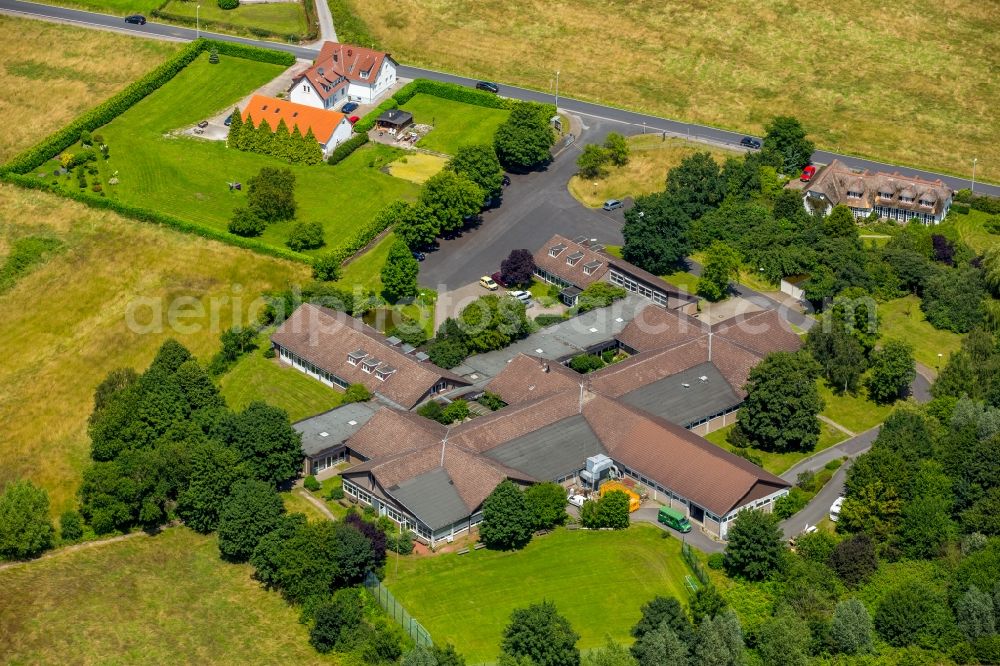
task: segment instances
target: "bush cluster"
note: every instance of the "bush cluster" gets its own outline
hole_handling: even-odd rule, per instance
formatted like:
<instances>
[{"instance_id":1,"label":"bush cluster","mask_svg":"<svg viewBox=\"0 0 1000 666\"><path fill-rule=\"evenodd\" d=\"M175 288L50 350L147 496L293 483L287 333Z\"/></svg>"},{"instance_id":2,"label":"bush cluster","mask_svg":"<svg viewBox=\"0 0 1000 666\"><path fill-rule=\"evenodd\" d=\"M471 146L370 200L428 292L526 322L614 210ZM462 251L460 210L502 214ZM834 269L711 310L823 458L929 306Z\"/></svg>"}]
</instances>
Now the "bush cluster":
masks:
<instances>
[{"instance_id":1,"label":"bush cluster","mask_svg":"<svg viewBox=\"0 0 1000 666\"><path fill-rule=\"evenodd\" d=\"M239 0L217 0L217 4L219 8L225 10L230 10L235 9L240 5Z\"/></svg>"},{"instance_id":2,"label":"bush cluster","mask_svg":"<svg viewBox=\"0 0 1000 666\"><path fill-rule=\"evenodd\" d=\"M344 160L356 150L367 143L369 140L367 133L362 133L355 136L337 146L327 159L327 163L332 166L337 164Z\"/></svg>"}]
</instances>

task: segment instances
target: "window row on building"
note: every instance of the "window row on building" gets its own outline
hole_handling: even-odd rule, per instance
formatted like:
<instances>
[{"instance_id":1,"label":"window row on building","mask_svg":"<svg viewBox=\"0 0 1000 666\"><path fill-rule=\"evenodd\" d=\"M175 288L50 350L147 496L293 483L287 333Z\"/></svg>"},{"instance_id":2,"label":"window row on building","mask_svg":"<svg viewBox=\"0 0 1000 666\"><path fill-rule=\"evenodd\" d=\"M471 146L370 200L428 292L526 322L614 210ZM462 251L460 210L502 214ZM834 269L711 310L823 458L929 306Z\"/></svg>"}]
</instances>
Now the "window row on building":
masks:
<instances>
[{"instance_id":1,"label":"window row on building","mask_svg":"<svg viewBox=\"0 0 1000 666\"><path fill-rule=\"evenodd\" d=\"M312 377L321 381L329 386L337 386L345 390L350 384L341 378L318 367L290 351L279 346L276 346L279 358L290 364L296 369Z\"/></svg>"}]
</instances>

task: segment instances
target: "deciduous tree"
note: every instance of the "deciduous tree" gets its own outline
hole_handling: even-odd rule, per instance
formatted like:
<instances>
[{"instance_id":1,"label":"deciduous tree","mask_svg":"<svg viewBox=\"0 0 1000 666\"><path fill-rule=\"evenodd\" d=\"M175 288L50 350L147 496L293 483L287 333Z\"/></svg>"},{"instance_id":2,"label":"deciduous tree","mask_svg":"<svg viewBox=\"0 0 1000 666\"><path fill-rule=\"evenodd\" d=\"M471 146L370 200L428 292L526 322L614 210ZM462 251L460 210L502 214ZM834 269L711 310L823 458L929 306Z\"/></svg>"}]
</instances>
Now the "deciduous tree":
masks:
<instances>
[{"instance_id":1,"label":"deciduous tree","mask_svg":"<svg viewBox=\"0 0 1000 666\"><path fill-rule=\"evenodd\" d=\"M864 605L861 601L855 598L851 598L840 602L836 606L831 624L831 637L837 652L849 655L863 654L872 651L872 619Z\"/></svg>"},{"instance_id":2,"label":"deciduous tree","mask_svg":"<svg viewBox=\"0 0 1000 666\"><path fill-rule=\"evenodd\" d=\"M295 477L300 472L303 456L300 434L291 427L287 413L283 410L260 401L254 401L236 417L232 424L232 431L228 434L231 444L240 454L242 462L254 477L277 486Z\"/></svg>"},{"instance_id":3,"label":"deciduous tree","mask_svg":"<svg viewBox=\"0 0 1000 666\"><path fill-rule=\"evenodd\" d=\"M530 541L533 530L534 517L529 509L523 493L515 484L508 480L504 480L494 488L483 504L483 521L480 525L480 539L490 548L500 550L513 550L520 549Z\"/></svg>"},{"instance_id":4,"label":"deciduous tree","mask_svg":"<svg viewBox=\"0 0 1000 666\"><path fill-rule=\"evenodd\" d=\"M417 278L419 271L419 264L404 241L397 239L391 247L381 271L381 277L383 288L383 295L389 303L394 303L402 299L415 297L418 292Z\"/></svg>"},{"instance_id":5,"label":"deciduous tree","mask_svg":"<svg viewBox=\"0 0 1000 666\"><path fill-rule=\"evenodd\" d=\"M628 142L623 135L615 132L611 132L607 136L604 143L604 148L607 152L611 163L619 167L624 166L628 163L630 150Z\"/></svg>"},{"instance_id":6,"label":"deciduous tree","mask_svg":"<svg viewBox=\"0 0 1000 666\"><path fill-rule=\"evenodd\" d=\"M691 217L684 209L664 193L636 197L635 205L625 213L623 258L652 273L660 275L670 272L691 251L687 234Z\"/></svg>"},{"instance_id":7,"label":"deciduous tree","mask_svg":"<svg viewBox=\"0 0 1000 666\"><path fill-rule=\"evenodd\" d=\"M567 498L565 489L559 484L551 482L543 482L531 486L524 491L527 508L533 518L533 530L551 529L564 523L567 517L566 508Z\"/></svg>"},{"instance_id":8,"label":"deciduous tree","mask_svg":"<svg viewBox=\"0 0 1000 666\"><path fill-rule=\"evenodd\" d=\"M906 394L916 374L915 363L912 346L904 342L894 340L890 340L872 354L871 371L866 381L869 395L873 400L883 403L892 402Z\"/></svg>"},{"instance_id":9,"label":"deciduous tree","mask_svg":"<svg viewBox=\"0 0 1000 666\"><path fill-rule=\"evenodd\" d=\"M249 207L255 210L259 216L267 222L275 222L283 220L292 219L295 215L297 205L294 196L295 177L291 170L286 168L262 167L257 175L252 177L248 181L247 201ZM262 121L263 128L267 121Z\"/></svg>"},{"instance_id":10,"label":"deciduous tree","mask_svg":"<svg viewBox=\"0 0 1000 666\"><path fill-rule=\"evenodd\" d=\"M604 148L595 144L586 144L577 159L577 172L580 177L588 180L601 178L607 175L607 165L610 160L610 153Z\"/></svg>"},{"instance_id":11,"label":"deciduous tree","mask_svg":"<svg viewBox=\"0 0 1000 666\"><path fill-rule=\"evenodd\" d=\"M0 559L21 559L35 557L51 546L53 537L53 530L49 517L49 500L45 490L37 487L30 481L25 479L8 484L0 496Z\"/></svg>"},{"instance_id":12,"label":"deciduous tree","mask_svg":"<svg viewBox=\"0 0 1000 666\"><path fill-rule=\"evenodd\" d=\"M503 652L517 658L527 657L538 666L580 666L580 652L576 646L579 636L572 628L569 622L557 612L556 605L548 600L522 608L516 609L512 612L510 622L504 631L501 645Z\"/></svg>"},{"instance_id":13,"label":"deciduous tree","mask_svg":"<svg viewBox=\"0 0 1000 666\"><path fill-rule=\"evenodd\" d=\"M507 258L502 261L500 266L502 279L508 284L512 285L523 286L529 285L532 281L536 267L533 257L530 251L526 249L515 249L510 252Z\"/></svg>"},{"instance_id":14,"label":"deciduous tree","mask_svg":"<svg viewBox=\"0 0 1000 666\"><path fill-rule=\"evenodd\" d=\"M224 560L243 562L249 559L261 538L276 527L284 510L284 504L272 485L253 478L236 482L232 488L232 493L220 511L218 523L218 539L220 552Z\"/></svg>"},{"instance_id":15,"label":"deciduous tree","mask_svg":"<svg viewBox=\"0 0 1000 666\"><path fill-rule=\"evenodd\" d=\"M420 202L437 222L437 233L459 229L465 223L463 219L480 213L484 200L484 192L477 184L464 175L448 170L443 170L426 181L420 194Z\"/></svg>"},{"instance_id":16,"label":"deciduous tree","mask_svg":"<svg viewBox=\"0 0 1000 666\"><path fill-rule=\"evenodd\" d=\"M724 243L716 241L706 250L706 260L702 274L698 282L697 290L699 295L710 301L719 301L727 295L730 282L738 278L741 262L739 252Z\"/></svg>"},{"instance_id":17,"label":"deciduous tree","mask_svg":"<svg viewBox=\"0 0 1000 666\"><path fill-rule=\"evenodd\" d=\"M745 389L748 395L738 415L738 427L755 447L768 451L812 450L818 440L820 425L817 415L825 406L818 394L816 382L820 366L807 354L801 351L796 353L778 352L769 355L751 371Z\"/></svg>"},{"instance_id":18,"label":"deciduous tree","mask_svg":"<svg viewBox=\"0 0 1000 666\"><path fill-rule=\"evenodd\" d=\"M364 623L364 604L357 588L346 588L337 591L330 597L315 608L313 625L310 630L310 644L319 652L324 654L335 650L346 652L356 644L359 631Z\"/></svg>"},{"instance_id":19,"label":"deciduous tree","mask_svg":"<svg viewBox=\"0 0 1000 666\"><path fill-rule=\"evenodd\" d=\"M814 143L806 138L806 133L799 121L793 117L777 116L766 127L766 134L764 140L764 152L774 156L783 166L784 171L789 174L795 174L810 163L812 154L815 149Z\"/></svg>"},{"instance_id":20,"label":"deciduous tree","mask_svg":"<svg viewBox=\"0 0 1000 666\"><path fill-rule=\"evenodd\" d=\"M725 551L724 567L728 575L755 581L764 580L779 570L784 549L782 535L774 515L757 510L740 511L729 530L729 542Z\"/></svg>"},{"instance_id":21,"label":"deciduous tree","mask_svg":"<svg viewBox=\"0 0 1000 666\"><path fill-rule=\"evenodd\" d=\"M504 174L503 169L492 145L472 145L462 147L457 150L446 166L450 170L463 175L479 186L486 196L493 197L501 195Z\"/></svg>"},{"instance_id":22,"label":"deciduous tree","mask_svg":"<svg viewBox=\"0 0 1000 666\"><path fill-rule=\"evenodd\" d=\"M494 148L500 163L512 170L522 171L530 169L551 159L549 151L555 141L555 134L548 123L555 110L551 105L545 105L529 102L519 102L514 105L507 120L498 127L494 136Z\"/></svg>"}]
</instances>

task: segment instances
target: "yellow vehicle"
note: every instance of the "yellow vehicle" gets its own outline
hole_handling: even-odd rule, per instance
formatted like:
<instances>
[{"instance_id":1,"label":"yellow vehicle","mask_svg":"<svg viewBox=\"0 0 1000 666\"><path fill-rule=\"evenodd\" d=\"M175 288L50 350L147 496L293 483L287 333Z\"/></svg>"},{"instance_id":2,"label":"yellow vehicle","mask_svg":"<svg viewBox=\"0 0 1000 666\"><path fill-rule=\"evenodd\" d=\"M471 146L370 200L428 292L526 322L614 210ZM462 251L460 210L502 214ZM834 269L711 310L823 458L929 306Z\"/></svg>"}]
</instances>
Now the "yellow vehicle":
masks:
<instances>
[{"instance_id":1,"label":"yellow vehicle","mask_svg":"<svg viewBox=\"0 0 1000 666\"><path fill-rule=\"evenodd\" d=\"M620 491L625 493L629 498L629 511L633 512L640 508L641 503L641 499L638 494L621 483L617 481L608 481L601 485L599 491L600 496L603 497L607 493L613 491Z\"/></svg>"},{"instance_id":2,"label":"yellow vehicle","mask_svg":"<svg viewBox=\"0 0 1000 666\"><path fill-rule=\"evenodd\" d=\"M479 285L491 291L494 291L498 289L498 285L491 277L487 276L480 277Z\"/></svg>"}]
</instances>

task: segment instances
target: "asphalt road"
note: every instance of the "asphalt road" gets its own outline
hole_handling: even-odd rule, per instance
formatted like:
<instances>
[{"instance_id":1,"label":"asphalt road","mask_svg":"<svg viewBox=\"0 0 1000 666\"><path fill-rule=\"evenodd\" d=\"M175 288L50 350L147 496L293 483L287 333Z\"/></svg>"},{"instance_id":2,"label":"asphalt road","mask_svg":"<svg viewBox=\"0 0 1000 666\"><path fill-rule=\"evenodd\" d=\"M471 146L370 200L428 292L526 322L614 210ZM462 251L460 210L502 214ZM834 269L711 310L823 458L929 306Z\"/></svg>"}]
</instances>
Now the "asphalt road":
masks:
<instances>
[{"instance_id":1,"label":"asphalt road","mask_svg":"<svg viewBox=\"0 0 1000 666\"><path fill-rule=\"evenodd\" d=\"M644 132L660 132L704 142L737 145L744 134L678 121L564 97L559 97L560 109L596 120L604 120L632 126L630 130L618 130L631 134L640 128ZM193 40L197 35L193 29L150 22L143 26L125 24L122 17L16 0L0 0L0 11L76 23L83 26L109 28L133 34L180 40ZM896 171L929 179L940 179L955 189L971 187L971 180L962 178L818 150L812 158L818 163L827 163L836 158L855 168ZM201 35L220 40L272 48L289 52L301 58L311 59L315 57L319 45L303 46L256 40L202 31ZM476 79L402 65L398 69L399 76L410 78L420 77L466 85L474 85ZM501 82L501 94L521 100L554 102L552 94L507 85ZM1000 197L1000 186L978 183L974 186L977 192Z\"/></svg>"}]
</instances>

